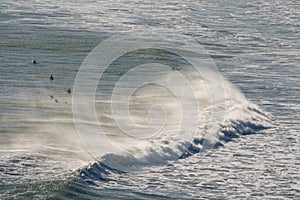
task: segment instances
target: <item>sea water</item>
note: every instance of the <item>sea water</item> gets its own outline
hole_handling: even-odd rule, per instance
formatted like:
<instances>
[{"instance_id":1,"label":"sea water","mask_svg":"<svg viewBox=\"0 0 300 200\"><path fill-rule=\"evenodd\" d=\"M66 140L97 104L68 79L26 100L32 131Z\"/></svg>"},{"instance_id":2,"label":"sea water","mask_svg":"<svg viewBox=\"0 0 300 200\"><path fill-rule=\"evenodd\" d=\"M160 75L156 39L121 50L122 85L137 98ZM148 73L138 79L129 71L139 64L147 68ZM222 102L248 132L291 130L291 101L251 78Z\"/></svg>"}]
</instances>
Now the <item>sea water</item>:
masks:
<instances>
[{"instance_id":1,"label":"sea water","mask_svg":"<svg viewBox=\"0 0 300 200\"><path fill-rule=\"evenodd\" d=\"M300 22L298 1L166 1L74 1L68 0L48 1L30 0L11 1L3 0L0 4L0 146L0 198L32 199L171 199L300 199L299 123ZM215 73L223 77L217 80L215 75L204 73L204 78L186 71L188 63L179 59L171 53L152 48L131 52L115 60L97 85L93 104L96 111L97 124L89 120L91 115L77 115L74 105L78 88L75 84L85 59L96 46L121 33L148 33L152 31L156 33L166 32L170 34L184 35L195 40L216 67ZM151 84L146 87L137 87L130 100L131 120L142 126L131 136L124 137L116 121L130 119L119 109L116 116L110 111L113 91L116 86L126 87L139 82L153 79L169 83L169 88ZM170 89L181 91L187 88L175 78L185 74L195 93L201 116L198 124L187 126L184 131L195 128L200 131L190 137L173 137L182 119L178 112L187 101L179 102ZM97 155L90 152L95 138L84 140L88 132L77 131L80 123L95 127L100 127L106 138L122 152L112 152L105 141L95 142L100 149ZM205 134L212 122L216 124L214 148L204 151ZM160 134L148 135L147 125L161 122L160 117L166 122ZM212 89L221 80L224 90L224 101L210 101L214 95L219 93ZM212 112L216 108L226 113L221 121L212 120ZM147 68L135 67L147 63L157 63ZM152 104L163 105L163 115ZM115 50L125 44L122 39ZM78 114L90 113L85 109ZM169 38L160 37L162 42ZM34 58L39 64L32 64ZM86 80L92 80L92 73ZM48 80L51 74L55 80ZM71 94L66 92L68 88L72 90ZM116 53L107 51L105 55ZM118 102L119 97L112 102Z\"/></svg>"}]
</instances>

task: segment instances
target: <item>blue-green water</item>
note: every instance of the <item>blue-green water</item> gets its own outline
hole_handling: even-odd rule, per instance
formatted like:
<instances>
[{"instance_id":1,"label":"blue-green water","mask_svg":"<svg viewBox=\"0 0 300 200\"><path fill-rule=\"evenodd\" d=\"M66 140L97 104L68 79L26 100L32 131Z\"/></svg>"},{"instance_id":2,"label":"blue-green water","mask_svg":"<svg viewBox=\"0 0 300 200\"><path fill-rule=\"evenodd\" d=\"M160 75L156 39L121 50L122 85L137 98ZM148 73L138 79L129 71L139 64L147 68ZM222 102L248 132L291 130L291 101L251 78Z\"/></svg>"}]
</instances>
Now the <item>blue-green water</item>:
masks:
<instances>
[{"instance_id":1,"label":"blue-green water","mask_svg":"<svg viewBox=\"0 0 300 200\"><path fill-rule=\"evenodd\" d=\"M157 2L145 1L70 1L66 0L52 1L20 1L12 2L4 0L0 4L0 174L0 198L37 199L167 199L300 199L299 183L300 179L299 132L300 19L299 15L300 5L297 1L184 1L161 1ZM199 153L201 149L201 135L196 135L190 140L191 146L181 159L168 162L162 162L165 155L176 151L172 143L169 135L159 138L149 145L146 141L138 141L137 147L120 139L122 144L133 153L138 148L142 155L136 158L108 153L101 159L112 165L133 168L142 164L144 168L128 173L113 169L92 157L82 143L75 127L72 106L72 94L65 92L69 87L73 90L75 78L82 63L91 50L106 39L115 34L133 30L140 32L167 30L171 33L184 34L196 40L206 51L215 63L221 74L239 89L230 86L226 93L228 97L226 124L219 123L220 128L217 133L219 140L217 146L206 155ZM168 54L152 51L142 51L129 55L129 61L120 60L103 81L104 91L111 89L111 81L117 76L121 76L135 58L142 59L141 63L150 62L164 63L167 57L180 68L182 63ZM99 123L107 134L119 139L119 131L107 110L107 101L98 84L96 98ZM152 102L165 102L164 95L154 90L154 94L146 90L147 105ZM142 107L135 106L132 112L143 122L149 118ZM209 104L202 103L203 109L210 109ZM203 93L205 101L207 90L201 90L199 96ZM32 64L32 59L37 59L38 64ZM52 73L54 81L48 80ZM166 110L174 107L168 104ZM142 73L138 77L142 78L146 74Z\"/></svg>"}]
</instances>

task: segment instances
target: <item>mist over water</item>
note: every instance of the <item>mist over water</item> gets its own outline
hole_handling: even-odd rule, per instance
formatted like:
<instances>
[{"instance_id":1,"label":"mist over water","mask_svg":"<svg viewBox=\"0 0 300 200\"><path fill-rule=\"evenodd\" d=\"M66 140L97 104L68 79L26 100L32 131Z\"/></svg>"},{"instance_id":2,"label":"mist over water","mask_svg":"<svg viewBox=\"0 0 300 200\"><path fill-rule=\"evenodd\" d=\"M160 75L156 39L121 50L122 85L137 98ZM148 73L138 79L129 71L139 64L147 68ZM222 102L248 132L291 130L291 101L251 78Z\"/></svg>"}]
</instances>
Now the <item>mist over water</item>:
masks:
<instances>
[{"instance_id":1,"label":"mist over water","mask_svg":"<svg viewBox=\"0 0 300 200\"><path fill-rule=\"evenodd\" d=\"M299 3L295 1L241 1L161 2L133 1L128 2L112 1L99 2L95 1L20 1L12 2L4 0L0 4L0 176L0 198L72 199L76 198L145 199L211 199L215 198L258 199L299 199L299 73L300 66L299 53ZM97 123L84 119L87 110L81 107L79 122L91 128L100 126L107 141L92 137L86 141L82 138L88 132L78 132L74 109L74 83L84 60L95 47L115 34L131 31L147 32L152 30L186 35L201 45L218 69L209 75L202 70L204 77L190 71L189 64L172 53L150 48L131 52L116 59L106 70L96 86L94 105ZM212 102L212 94L218 94L212 88L218 84L213 73L220 73L226 101ZM196 134L175 136L182 122L193 124L183 129L198 129ZM216 127L217 140L210 140L206 138L212 125ZM195 110L188 94L191 86L199 109ZM100 146L101 152L93 154L86 142ZM135 89L128 100L128 107L122 107L124 100L131 88ZM136 84L152 80L161 84L146 84L136 88ZM180 94L186 92L184 102L174 94L174 90ZM205 153L204 148L210 145L209 141L213 141L213 149ZM183 107L192 114L187 118L181 112ZM212 113L221 117L220 121L213 120ZM170 35L166 40L177 40ZM38 64L32 64L32 59L37 59ZM184 75L187 81L178 81ZM119 151L111 151L111 145ZM68 87L72 89L71 95L67 91ZM115 52L106 51L108 56ZM52 74L55 80L48 80ZM167 88L161 83L169 83ZM125 108L129 109L129 119ZM92 75L86 80L93 80ZM131 122L137 126L133 129ZM183 84L189 82L189 87Z\"/></svg>"}]
</instances>

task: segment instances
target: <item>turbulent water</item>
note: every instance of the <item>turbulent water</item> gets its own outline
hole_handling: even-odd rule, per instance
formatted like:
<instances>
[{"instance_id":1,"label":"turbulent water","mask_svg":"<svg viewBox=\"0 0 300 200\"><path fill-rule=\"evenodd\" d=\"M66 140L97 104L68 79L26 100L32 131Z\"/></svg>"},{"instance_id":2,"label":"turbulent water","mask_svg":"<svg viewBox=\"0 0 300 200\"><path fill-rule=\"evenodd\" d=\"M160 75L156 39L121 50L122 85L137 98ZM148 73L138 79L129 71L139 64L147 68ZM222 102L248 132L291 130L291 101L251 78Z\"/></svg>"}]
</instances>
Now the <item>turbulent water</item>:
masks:
<instances>
[{"instance_id":1,"label":"turbulent water","mask_svg":"<svg viewBox=\"0 0 300 200\"><path fill-rule=\"evenodd\" d=\"M260 0L246 1L166 1L101 1L87 0L82 2L73 0L44 1L34 0L7 1L2 0L0 6L0 199L171 199L300 199L299 111L300 61L300 5L298 1L264 1ZM200 54L192 54L199 49L185 48L183 53L194 60L199 57L217 68L209 72L207 65L199 69L201 76L191 67L191 63L172 52L167 52L159 46L133 50L116 58L98 79L99 71L92 69L85 70L83 66L93 63L88 59L94 56L104 61L124 47L124 41L139 48L143 41L136 39L139 33L158 33L160 42L171 40L179 46L184 41L176 39L175 35L183 35L194 40L201 47ZM110 40L116 33L137 33L133 42L122 40L107 46L98 55L96 46ZM96 81L94 99L87 95L91 85L84 84ZM119 106L125 95L129 103L128 107ZM161 84L148 84L140 87L135 84L154 81ZM104 135L89 135L93 131ZM189 96L191 86L194 96ZM67 91L68 87L72 90L71 95ZM32 64L34 58L39 64ZM48 80L52 73L54 80ZM127 88L134 88L129 94ZM147 127L154 124L154 130ZM80 74L86 75L80 80Z\"/></svg>"}]
</instances>

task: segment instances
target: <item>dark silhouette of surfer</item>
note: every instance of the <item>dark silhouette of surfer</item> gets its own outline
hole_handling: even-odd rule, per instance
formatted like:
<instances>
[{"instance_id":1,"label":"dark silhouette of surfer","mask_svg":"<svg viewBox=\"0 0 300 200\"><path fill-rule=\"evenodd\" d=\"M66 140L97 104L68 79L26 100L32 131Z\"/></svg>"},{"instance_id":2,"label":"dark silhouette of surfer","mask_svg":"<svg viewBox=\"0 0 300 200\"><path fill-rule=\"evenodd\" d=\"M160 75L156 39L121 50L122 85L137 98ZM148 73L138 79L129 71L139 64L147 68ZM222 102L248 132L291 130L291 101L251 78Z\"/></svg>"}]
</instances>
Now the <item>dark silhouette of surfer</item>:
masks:
<instances>
[{"instance_id":1,"label":"dark silhouette of surfer","mask_svg":"<svg viewBox=\"0 0 300 200\"><path fill-rule=\"evenodd\" d=\"M32 63L34 64L38 64L37 60L35 59L33 59Z\"/></svg>"},{"instance_id":2,"label":"dark silhouette of surfer","mask_svg":"<svg viewBox=\"0 0 300 200\"><path fill-rule=\"evenodd\" d=\"M50 81L53 81L54 79L53 75L52 75L49 77Z\"/></svg>"},{"instance_id":3,"label":"dark silhouette of surfer","mask_svg":"<svg viewBox=\"0 0 300 200\"><path fill-rule=\"evenodd\" d=\"M68 94L72 94L70 93L72 92L70 88L68 88L67 91Z\"/></svg>"}]
</instances>

